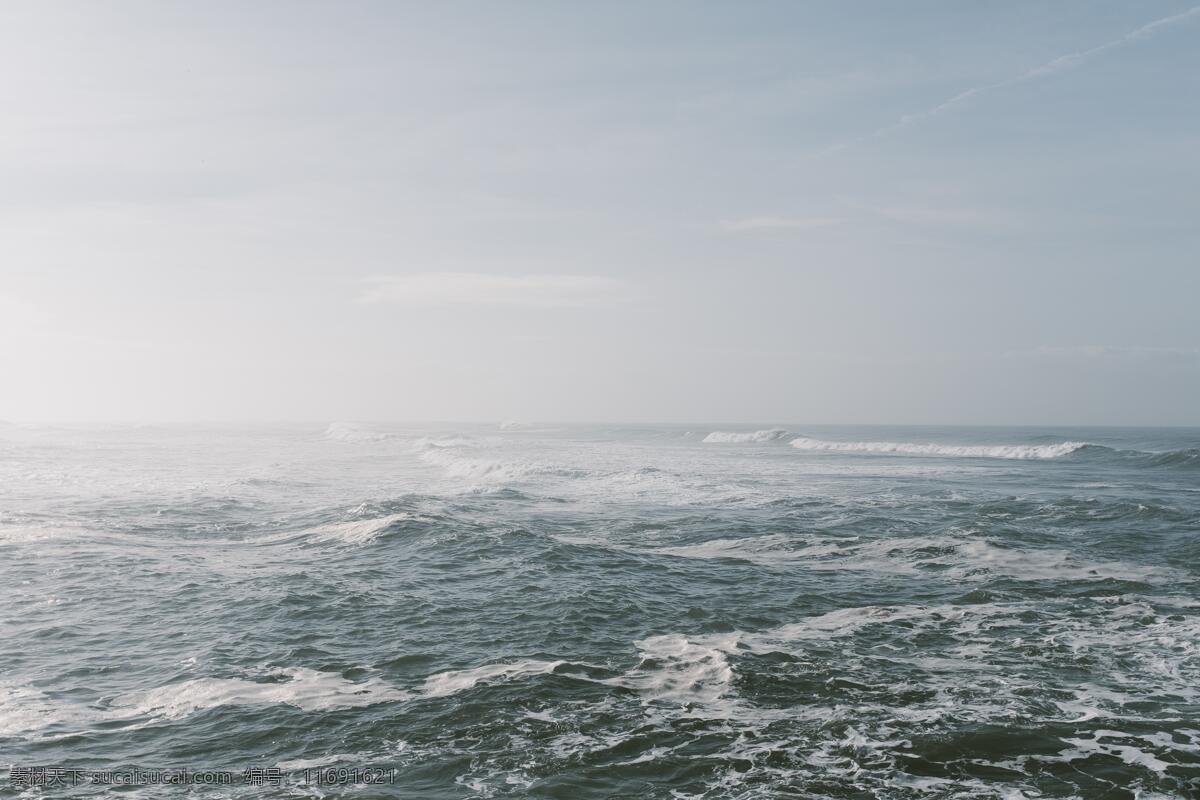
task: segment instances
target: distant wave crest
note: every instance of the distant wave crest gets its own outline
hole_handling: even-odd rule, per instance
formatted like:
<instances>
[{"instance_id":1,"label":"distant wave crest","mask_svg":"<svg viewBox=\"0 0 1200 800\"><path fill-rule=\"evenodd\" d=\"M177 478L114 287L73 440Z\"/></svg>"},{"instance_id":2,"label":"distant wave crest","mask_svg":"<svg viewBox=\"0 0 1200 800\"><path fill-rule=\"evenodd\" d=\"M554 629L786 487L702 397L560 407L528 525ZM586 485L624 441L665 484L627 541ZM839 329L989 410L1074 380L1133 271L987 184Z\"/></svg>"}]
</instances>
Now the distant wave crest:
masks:
<instances>
[{"instance_id":1,"label":"distant wave crest","mask_svg":"<svg viewBox=\"0 0 1200 800\"><path fill-rule=\"evenodd\" d=\"M803 451L842 452L879 454L919 455L952 457L1019 459L1050 459L1064 456L1089 446L1087 442L1076 442L1070 441L1044 445L953 445L886 442L834 442L801 437L790 441L791 446Z\"/></svg>"},{"instance_id":2,"label":"distant wave crest","mask_svg":"<svg viewBox=\"0 0 1200 800\"><path fill-rule=\"evenodd\" d=\"M390 438L390 434L372 429L359 423L336 421L329 424L324 433L325 438L332 440L352 442L381 441Z\"/></svg>"},{"instance_id":3,"label":"distant wave crest","mask_svg":"<svg viewBox=\"0 0 1200 800\"><path fill-rule=\"evenodd\" d=\"M757 443L777 441L793 436L792 432L782 429L768 429L748 432L713 431L703 438L702 443Z\"/></svg>"},{"instance_id":4,"label":"distant wave crest","mask_svg":"<svg viewBox=\"0 0 1200 800\"><path fill-rule=\"evenodd\" d=\"M480 451L496 443L491 440L457 436L438 440L423 439L416 441L416 451L420 460L441 467L449 477L494 482L510 482L527 480L538 477L582 477L585 471L528 460L507 460L483 456Z\"/></svg>"}]
</instances>

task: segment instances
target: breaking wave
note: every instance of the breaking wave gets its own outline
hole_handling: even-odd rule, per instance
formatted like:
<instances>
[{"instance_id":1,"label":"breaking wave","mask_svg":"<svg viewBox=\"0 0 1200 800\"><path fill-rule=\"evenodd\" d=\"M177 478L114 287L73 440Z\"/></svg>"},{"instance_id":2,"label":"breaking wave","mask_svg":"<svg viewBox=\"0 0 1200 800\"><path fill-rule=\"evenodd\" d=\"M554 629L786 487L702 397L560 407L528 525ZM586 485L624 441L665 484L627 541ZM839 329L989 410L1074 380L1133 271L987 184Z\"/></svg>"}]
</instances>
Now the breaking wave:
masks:
<instances>
[{"instance_id":1,"label":"breaking wave","mask_svg":"<svg viewBox=\"0 0 1200 800\"><path fill-rule=\"evenodd\" d=\"M324 433L325 438L330 440L350 442L381 441L391 438L390 434L372 429L359 423L336 421L329 424Z\"/></svg>"},{"instance_id":2,"label":"breaking wave","mask_svg":"<svg viewBox=\"0 0 1200 800\"><path fill-rule=\"evenodd\" d=\"M304 538L308 540L355 545L363 545L371 543L392 526L398 523L419 520L418 516L407 511L376 518L357 519L314 526L301 532Z\"/></svg>"},{"instance_id":3,"label":"breaking wave","mask_svg":"<svg viewBox=\"0 0 1200 800\"><path fill-rule=\"evenodd\" d=\"M521 481L539 477L577 477L584 475L585 471L527 460L505 460L480 455L480 450L492 442L456 437L451 439L437 440L421 440L416 443L417 456L425 462L442 468L448 477L493 482Z\"/></svg>"},{"instance_id":4,"label":"breaking wave","mask_svg":"<svg viewBox=\"0 0 1200 800\"><path fill-rule=\"evenodd\" d=\"M636 691L648 701L660 701L683 704L692 703L710 704L716 702L731 691L734 673L726 657L726 650L731 650L737 639L726 645L722 642L694 641L682 635L670 634L650 637L635 643L641 652L641 662L633 671L601 682L608 685Z\"/></svg>"},{"instance_id":5,"label":"breaking wave","mask_svg":"<svg viewBox=\"0 0 1200 800\"><path fill-rule=\"evenodd\" d=\"M739 432L717 431L711 432L703 438L702 443L756 443L778 441L794 436L792 432L782 429L768 429L751 432Z\"/></svg>"},{"instance_id":6,"label":"breaking wave","mask_svg":"<svg viewBox=\"0 0 1200 800\"><path fill-rule=\"evenodd\" d=\"M731 559L763 564L831 571L856 570L898 574L935 573L945 578L961 581L983 581L1002 576L1019 580L1080 581L1118 580L1144 582L1159 582L1181 578L1178 573L1162 565L1153 567L1127 562L1083 559L1069 550L1052 548L1022 548L986 539L944 535L901 538L891 537L865 542L855 537L839 539L793 540L785 534L733 539L715 539L696 544L643 549L639 552L706 560Z\"/></svg>"},{"instance_id":7,"label":"breaking wave","mask_svg":"<svg viewBox=\"0 0 1200 800\"><path fill-rule=\"evenodd\" d=\"M1016 459L1050 459L1068 455L1091 445L1085 442L1070 441L1045 445L953 445L888 442L843 442L827 441L801 437L790 441L792 447L803 451L939 456L948 457Z\"/></svg>"}]
</instances>

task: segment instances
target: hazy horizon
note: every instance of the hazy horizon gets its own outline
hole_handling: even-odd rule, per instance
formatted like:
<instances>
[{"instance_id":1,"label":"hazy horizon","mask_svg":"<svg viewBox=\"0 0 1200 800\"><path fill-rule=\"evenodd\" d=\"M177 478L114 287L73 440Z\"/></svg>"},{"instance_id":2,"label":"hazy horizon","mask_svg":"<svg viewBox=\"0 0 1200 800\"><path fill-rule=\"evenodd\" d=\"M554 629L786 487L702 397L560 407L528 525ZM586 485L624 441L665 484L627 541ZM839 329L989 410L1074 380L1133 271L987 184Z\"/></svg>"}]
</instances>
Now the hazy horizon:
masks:
<instances>
[{"instance_id":1,"label":"hazy horizon","mask_svg":"<svg viewBox=\"0 0 1200 800\"><path fill-rule=\"evenodd\" d=\"M557 420L443 419L327 419L244 419L165 419L161 420L109 419L38 419L0 420L0 429L6 427L35 431L41 429L81 430L159 428L172 429L257 430L308 428L328 430L341 425L360 426L369 430L377 427L384 432L412 430L446 431L448 427L459 426L469 429L493 428L504 431L503 426L517 424L524 428L543 433L605 427L637 429L684 430L699 433L727 430L754 431L775 431L800 436L807 429L817 430L840 429L843 433L870 429L959 432L988 429L1018 431L1025 435L1042 432L1149 430L1200 431L1200 425L1159 424L1001 423L870 422L759 420L614 420L592 419Z\"/></svg>"},{"instance_id":2,"label":"hazy horizon","mask_svg":"<svg viewBox=\"0 0 1200 800\"><path fill-rule=\"evenodd\" d=\"M863 3L850 15L840 3L533 5L363 3L29 3L0 8L0 94L6 113L0 168L0 420L52 422L231 422L437 419L643 422L813 420L807 424L1200 426L1199 226L1200 62L1200 6L1165 0L1137 4L1075 1L1052 4Z\"/></svg>"}]
</instances>

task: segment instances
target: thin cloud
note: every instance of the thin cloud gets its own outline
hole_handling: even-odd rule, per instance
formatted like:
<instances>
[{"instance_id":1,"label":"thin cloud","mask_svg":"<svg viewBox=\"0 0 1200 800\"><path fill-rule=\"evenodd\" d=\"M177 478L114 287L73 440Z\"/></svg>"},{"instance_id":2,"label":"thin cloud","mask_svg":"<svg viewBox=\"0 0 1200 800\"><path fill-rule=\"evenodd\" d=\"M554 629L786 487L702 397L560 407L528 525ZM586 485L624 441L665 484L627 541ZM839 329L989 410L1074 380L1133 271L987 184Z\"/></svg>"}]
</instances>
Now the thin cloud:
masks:
<instances>
[{"instance_id":1,"label":"thin cloud","mask_svg":"<svg viewBox=\"0 0 1200 800\"><path fill-rule=\"evenodd\" d=\"M721 229L730 232L738 233L767 230L813 230L830 227L843 223L843 219L835 217L803 217L761 216L736 220L725 221L720 224Z\"/></svg>"},{"instance_id":2,"label":"thin cloud","mask_svg":"<svg viewBox=\"0 0 1200 800\"><path fill-rule=\"evenodd\" d=\"M426 272L401 275L376 276L366 280L367 288L356 300L361 303L433 307L459 306L527 308L576 308L614 304L629 299L629 286L622 281L601 276L539 274L509 275L467 272Z\"/></svg>"},{"instance_id":3,"label":"thin cloud","mask_svg":"<svg viewBox=\"0 0 1200 800\"><path fill-rule=\"evenodd\" d=\"M1118 38L1084 50L1059 56L1040 65L1033 67L1014 77L993 83L967 89L928 109L903 116L896 121L869 133L832 146L820 152L818 156L825 156L863 142L875 139L944 113L978 95L1076 68L1098 55L1149 38L1161 29L1181 23L1200 15L1200 5L1177 14L1156 20Z\"/></svg>"},{"instance_id":4,"label":"thin cloud","mask_svg":"<svg viewBox=\"0 0 1200 800\"><path fill-rule=\"evenodd\" d=\"M1200 349L1184 347L1141 346L1084 345L1072 345L1068 346L1042 346L1027 350L1016 350L1005 353L1005 357L1014 358L1065 359L1117 359L1162 360L1191 362L1200 360Z\"/></svg>"},{"instance_id":5,"label":"thin cloud","mask_svg":"<svg viewBox=\"0 0 1200 800\"><path fill-rule=\"evenodd\" d=\"M979 209L966 207L906 205L878 206L850 202L849 206L871 215L896 222L909 225L952 226L976 228L1001 228L1011 226L1014 222L1007 214L985 209Z\"/></svg>"}]
</instances>

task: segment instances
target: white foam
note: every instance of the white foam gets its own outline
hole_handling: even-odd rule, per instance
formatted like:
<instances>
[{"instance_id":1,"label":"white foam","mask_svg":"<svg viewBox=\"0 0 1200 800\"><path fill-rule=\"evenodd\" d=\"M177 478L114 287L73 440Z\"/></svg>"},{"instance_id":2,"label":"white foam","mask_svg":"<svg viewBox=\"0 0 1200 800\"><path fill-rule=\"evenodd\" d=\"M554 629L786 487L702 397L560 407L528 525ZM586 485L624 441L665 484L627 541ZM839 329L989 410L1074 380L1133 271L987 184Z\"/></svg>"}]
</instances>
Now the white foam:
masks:
<instances>
[{"instance_id":1,"label":"white foam","mask_svg":"<svg viewBox=\"0 0 1200 800\"><path fill-rule=\"evenodd\" d=\"M792 436L791 432L781 429L769 429L750 432L738 432L716 431L711 432L702 439L702 443L758 443L776 441Z\"/></svg>"},{"instance_id":2,"label":"white foam","mask_svg":"<svg viewBox=\"0 0 1200 800\"><path fill-rule=\"evenodd\" d=\"M834 442L801 437L790 441L792 447L805 451L913 455L974 458L1027 459L1049 459L1064 456L1087 446L1084 442L1067 442L1045 445L953 445L886 442Z\"/></svg>"},{"instance_id":3,"label":"white foam","mask_svg":"<svg viewBox=\"0 0 1200 800\"><path fill-rule=\"evenodd\" d=\"M409 513L398 513L378 518L358 520L314 526L304 532L308 538L354 545L365 545L376 539L380 533L396 522L415 519L414 515Z\"/></svg>"},{"instance_id":4,"label":"white foam","mask_svg":"<svg viewBox=\"0 0 1200 800\"><path fill-rule=\"evenodd\" d=\"M1069 550L1040 548L1032 549L1001 547L983 538L954 544L953 552L945 556L923 560L923 564L944 564L952 568L947 573L954 577L968 578L980 572L999 574L1026 580L1094 580L1113 579L1133 581L1151 581L1171 574L1169 570L1117 561L1094 562L1081 560Z\"/></svg>"},{"instance_id":5,"label":"white foam","mask_svg":"<svg viewBox=\"0 0 1200 800\"><path fill-rule=\"evenodd\" d=\"M560 705L524 715L538 735L518 740L520 752L532 751L522 766L598 754L624 765L655 762L698 741L689 737L651 748L645 732L696 730L699 737L716 730L729 741L718 745L721 759L745 761L746 766L714 772L706 790L678 797L742 795L751 781L767 792L784 785L814 795L831 780L845 778L865 792L1000 798L1018 800L1038 796L1032 784L1018 779L1003 787L960 777L914 776L896 768L899 759L914 751L911 737L982 724L1059 724L1080 720L1080 711L1052 705L1072 689L1091 720L1141 720L1160 724L1147 734L1062 728L1061 754L1022 755L1008 761L962 756L962 763L990 765L1031 776L1030 761L1060 761L1087 770L1080 762L1101 754L1159 775L1170 775L1178 754L1195 753L1200 732L1179 728L1175 708L1146 709L1146 700L1192 703L1196 685L1197 619L1155 610L1158 599L1134 596L952 605L860 606L815 615L757 633L708 634L672 633L638 641L642 661L628 672L598 682L636 691L642 703L636 726L595 726L629 701L618 693L598 704ZM774 674L824 678L831 691L799 691L786 705L762 704L739 697L738 675L744 667L748 679L765 667ZM1075 645L1088 648L1087 663L1095 665L1106 686L1079 685L1056 667L1079 664ZM507 774L490 763L462 782L493 791L506 784ZM798 658L781 669L752 656L786 652ZM909 665L898 683L888 680L880 661ZM1159 673L1151 656L1171 660L1177 668ZM684 728L685 720L713 721L700 729ZM565 731L552 740L546 723ZM837 666L828 668L829 652L837 653ZM1072 634L1088 638L1087 642L1072 642Z\"/></svg>"},{"instance_id":6,"label":"white foam","mask_svg":"<svg viewBox=\"0 0 1200 800\"><path fill-rule=\"evenodd\" d=\"M964 611L950 607L936 608L914 605L893 607L877 606L849 607L807 618L799 622L785 625L767 632L745 638L746 644L775 640L792 640L804 638L852 635L865 626L926 618L935 613L945 614L961 617Z\"/></svg>"},{"instance_id":7,"label":"white foam","mask_svg":"<svg viewBox=\"0 0 1200 800\"><path fill-rule=\"evenodd\" d=\"M55 725L74 725L88 722L91 716L85 708L67 704L57 704L36 688L10 683L0 684L0 736L7 737L25 734Z\"/></svg>"},{"instance_id":8,"label":"white foam","mask_svg":"<svg viewBox=\"0 0 1200 800\"><path fill-rule=\"evenodd\" d=\"M676 633L648 638L635 643L642 653L642 663L630 673L603 682L608 684L636 690L648 700L657 700L684 704L690 703L711 704L722 698L730 689L734 674L725 656L725 651L736 646L736 637L702 637L692 640Z\"/></svg>"},{"instance_id":9,"label":"white foam","mask_svg":"<svg viewBox=\"0 0 1200 800\"><path fill-rule=\"evenodd\" d=\"M951 580L984 580L1000 575L1026 580L1098 580L1111 579L1151 582L1165 580L1176 575L1171 570L1119 561L1086 561L1066 549L1024 548L1001 545L985 538L965 535L948 535L887 538L863 542L854 537L809 539L777 534L735 539L716 539L696 544L640 550L645 552L697 559L739 559L767 565L801 565L814 570L859 570L898 574L936 574L939 578Z\"/></svg>"},{"instance_id":10,"label":"white foam","mask_svg":"<svg viewBox=\"0 0 1200 800\"><path fill-rule=\"evenodd\" d=\"M317 768L337 763L361 763L371 760L360 754L332 754L332 755L311 759L300 759L281 761L276 764L278 768L287 771L298 771Z\"/></svg>"},{"instance_id":11,"label":"white foam","mask_svg":"<svg viewBox=\"0 0 1200 800\"><path fill-rule=\"evenodd\" d=\"M428 676L422 690L426 696L435 697L445 696L469 689L482 682L489 682L499 679L506 680L551 672L566 662L562 661L522 660L517 662L489 664L470 669L443 672Z\"/></svg>"},{"instance_id":12,"label":"white foam","mask_svg":"<svg viewBox=\"0 0 1200 800\"><path fill-rule=\"evenodd\" d=\"M418 453L420 458L428 463L441 467L448 477L487 482L515 482L537 477L574 477L585 474L581 471L533 461L507 460L483 457L468 449L470 445L457 443L433 442L418 442Z\"/></svg>"},{"instance_id":13,"label":"white foam","mask_svg":"<svg viewBox=\"0 0 1200 800\"><path fill-rule=\"evenodd\" d=\"M28 734L54 726L69 726L75 730L104 722L127 722L134 728L159 720L177 720L203 710L224 706L243 706L285 704L307 711L320 711L365 706L408 699L411 694L376 679L360 682L349 681L336 674L304 668L277 670L273 675L288 678L278 682L254 681L237 678L200 678L119 695L102 707L55 702L31 686L0 685L0 735Z\"/></svg>"},{"instance_id":14,"label":"white foam","mask_svg":"<svg viewBox=\"0 0 1200 800\"><path fill-rule=\"evenodd\" d=\"M414 447L418 450L437 448L481 447L498 445L503 443L503 438L494 436L484 437L465 436L458 434L449 434L440 436L420 437L413 442Z\"/></svg>"},{"instance_id":15,"label":"white foam","mask_svg":"<svg viewBox=\"0 0 1200 800\"><path fill-rule=\"evenodd\" d=\"M1143 767L1162 776L1166 776L1166 770L1172 765L1163 761L1152 754L1134 745L1101 741L1108 738L1130 738L1119 731L1095 731L1095 739L1071 738L1064 738L1063 741L1074 746L1060 752L1059 756L1053 760L1068 762L1079 759L1086 759L1098 754L1113 756L1128 764ZM1043 757L1038 760L1050 760Z\"/></svg>"},{"instance_id":16,"label":"white foam","mask_svg":"<svg viewBox=\"0 0 1200 800\"><path fill-rule=\"evenodd\" d=\"M787 534L770 534L758 536L730 539L714 539L694 544L662 547L641 551L655 554L700 559L736 559L765 564L775 564L836 554L843 550L842 542L853 543L858 537L824 540L797 548L793 548L796 538Z\"/></svg>"},{"instance_id":17,"label":"white foam","mask_svg":"<svg viewBox=\"0 0 1200 800\"><path fill-rule=\"evenodd\" d=\"M473 688L478 684L515 679L552 672L567 662L528 659L432 674L416 691L407 691L376 678L357 682L344 679L341 675L304 668L274 670L271 676L287 680L260 681L237 678L200 678L117 695L102 707L55 702L34 687L7 683L0 684L0 736L26 735L53 726L69 726L73 732L104 722L129 722L125 729L147 725L162 720L178 720L200 711L225 706L289 705L310 712L370 706L381 703L408 701L422 697L443 697Z\"/></svg>"},{"instance_id":18,"label":"white foam","mask_svg":"<svg viewBox=\"0 0 1200 800\"><path fill-rule=\"evenodd\" d=\"M200 678L144 691L125 694L114 699L111 707L124 717L150 716L169 719L177 719L201 710L228 705L250 705L287 704L309 712L365 706L409 698L408 693L375 679L364 682L349 681L336 674L304 668L291 668L275 673L289 677L287 681L272 683L232 678Z\"/></svg>"}]
</instances>

